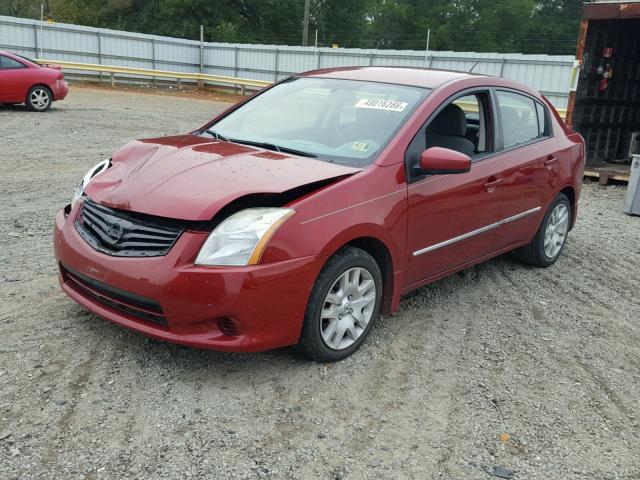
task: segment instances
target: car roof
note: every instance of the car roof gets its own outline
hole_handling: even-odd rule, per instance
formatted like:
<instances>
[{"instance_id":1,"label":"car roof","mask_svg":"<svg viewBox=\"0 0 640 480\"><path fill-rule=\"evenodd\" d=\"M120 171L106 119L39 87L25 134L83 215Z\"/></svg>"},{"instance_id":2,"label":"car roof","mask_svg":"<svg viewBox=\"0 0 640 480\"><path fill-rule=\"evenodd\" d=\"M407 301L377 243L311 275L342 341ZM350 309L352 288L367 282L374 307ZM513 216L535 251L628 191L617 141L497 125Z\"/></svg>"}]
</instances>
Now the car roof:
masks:
<instances>
[{"instance_id":1,"label":"car roof","mask_svg":"<svg viewBox=\"0 0 640 480\"><path fill-rule=\"evenodd\" d=\"M25 58L20 56L15 53L5 50L1 50L0 48L0 54L14 59L21 60L26 60Z\"/></svg>"},{"instance_id":2,"label":"car roof","mask_svg":"<svg viewBox=\"0 0 640 480\"><path fill-rule=\"evenodd\" d=\"M422 68L400 67L351 67L329 68L311 71L300 74L300 76L352 80L369 81L421 87L433 89L451 81L475 77L487 77L482 75L456 71Z\"/></svg>"}]
</instances>

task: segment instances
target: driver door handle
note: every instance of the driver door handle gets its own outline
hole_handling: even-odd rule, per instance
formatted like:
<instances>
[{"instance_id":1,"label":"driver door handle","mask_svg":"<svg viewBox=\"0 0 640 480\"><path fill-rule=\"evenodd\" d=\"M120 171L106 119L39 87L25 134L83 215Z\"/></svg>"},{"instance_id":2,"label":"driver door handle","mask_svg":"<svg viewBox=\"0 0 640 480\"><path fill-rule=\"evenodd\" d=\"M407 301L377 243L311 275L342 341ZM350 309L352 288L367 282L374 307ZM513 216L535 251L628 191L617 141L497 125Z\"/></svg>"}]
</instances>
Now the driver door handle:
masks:
<instances>
[{"instance_id":1,"label":"driver door handle","mask_svg":"<svg viewBox=\"0 0 640 480\"><path fill-rule=\"evenodd\" d=\"M553 155L549 155L544 162L545 167L549 167L558 162L558 158L557 157Z\"/></svg>"}]
</instances>

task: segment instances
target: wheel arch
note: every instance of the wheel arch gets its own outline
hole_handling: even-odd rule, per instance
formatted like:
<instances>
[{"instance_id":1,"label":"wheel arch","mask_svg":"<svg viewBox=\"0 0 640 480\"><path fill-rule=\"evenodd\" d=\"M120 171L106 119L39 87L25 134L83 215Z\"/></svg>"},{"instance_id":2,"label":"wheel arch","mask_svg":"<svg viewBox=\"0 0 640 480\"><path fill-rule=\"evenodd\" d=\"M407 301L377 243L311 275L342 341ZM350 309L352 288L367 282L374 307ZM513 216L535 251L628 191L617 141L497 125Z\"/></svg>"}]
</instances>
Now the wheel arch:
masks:
<instances>
[{"instance_id":1,"label":"wheel arch","mask_svg":"<svg viewBox=\"0 0 640 480\"><path fill-rule=\"evenodd\" d=\"M568 197L571 205L571 214L570 231L575 224L576 217L577 211L577 203L576 205L577 200L576 191L573 185L567 185L559 190L558 194L561 193Z\"/></svg>"},{"instance_id":2,"label":"wheel arch","mask_svg":"<svg viewBox=\"0 0 640 480\"><path fill-rule=\"evenodd\" d=\"M327 259L343 248L351 246L358 248L370 254L379 266L382 276L383 284L382 313L389 313L392 309L394 294L398 286L394 274L397 263L394 259L391 248L388 245L379 235L371 234L364 234L348 238L342 237L339 242L333 243L331 249L327 254Z\"/></svg>"}]
</instances>

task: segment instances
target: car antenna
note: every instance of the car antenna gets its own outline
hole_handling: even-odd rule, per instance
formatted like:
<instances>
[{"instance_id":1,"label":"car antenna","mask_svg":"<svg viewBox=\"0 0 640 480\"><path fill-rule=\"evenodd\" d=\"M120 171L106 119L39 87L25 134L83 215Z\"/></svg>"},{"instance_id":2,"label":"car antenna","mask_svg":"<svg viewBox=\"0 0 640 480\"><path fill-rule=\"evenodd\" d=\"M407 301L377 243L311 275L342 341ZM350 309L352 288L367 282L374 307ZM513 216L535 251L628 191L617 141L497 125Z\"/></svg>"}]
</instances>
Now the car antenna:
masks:
<instances>
[{"instance_id":1,"label":"car antenna","mask_svg":"<svg viewBox=\"0 0 640 480\"><path fill-rule=\"evenodd\" d=\"M472 73L475 68L479 63L479 61L477 61L471 68L468 72L468 73Z\"/></svg>"}]
</instances>

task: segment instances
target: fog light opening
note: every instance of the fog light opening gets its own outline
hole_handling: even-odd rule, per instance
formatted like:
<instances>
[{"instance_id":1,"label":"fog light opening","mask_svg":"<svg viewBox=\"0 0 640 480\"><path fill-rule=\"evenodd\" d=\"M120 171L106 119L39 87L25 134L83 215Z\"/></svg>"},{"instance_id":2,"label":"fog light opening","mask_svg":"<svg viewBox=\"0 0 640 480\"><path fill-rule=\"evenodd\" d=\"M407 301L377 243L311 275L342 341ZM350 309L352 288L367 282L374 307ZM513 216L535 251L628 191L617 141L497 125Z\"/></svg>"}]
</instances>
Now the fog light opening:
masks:
<instances>
[{"instance_id":1,"label":"fog light opening","mask_svg":"<svg viewBox=\"0 0 640 480\"><path fill-rule=\"evenodd\" d=\"M236 322L230 318L226 317L224 318L220 318L217 322L219 330L225 335L230 336L238 336L238 328Z\"/></svg>"}]
</instances>

